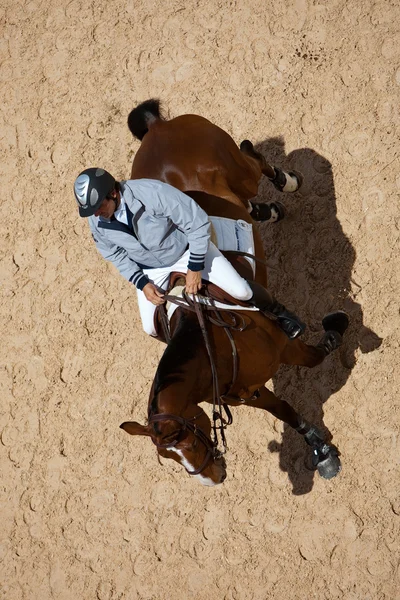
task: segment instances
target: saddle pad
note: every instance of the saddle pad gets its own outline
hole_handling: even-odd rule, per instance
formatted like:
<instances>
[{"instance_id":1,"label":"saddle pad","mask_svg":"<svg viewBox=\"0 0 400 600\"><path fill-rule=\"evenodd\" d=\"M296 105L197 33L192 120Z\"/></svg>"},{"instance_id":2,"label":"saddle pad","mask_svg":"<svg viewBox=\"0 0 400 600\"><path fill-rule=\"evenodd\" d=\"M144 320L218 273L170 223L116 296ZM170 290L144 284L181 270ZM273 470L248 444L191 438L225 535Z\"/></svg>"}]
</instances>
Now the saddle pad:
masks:
<instances>
[{"instance_id":1,"label":"saddle pad","mask_svg":"<svg viewBox=\"0 0 400 600\"><path fill-rule=\"evenodd\" d=\"M237 220L220 217L211 216L209 219L211 223L211 238L214 244L221 250L231 250L245 252L250 254L254 254L254 242L252 225L242 220ZM223 302L214 301L213 305L221 309L225 309L235 311L259 311L256 307L234 305L221 303ZM167 315L170 320L178 306L177 304L167 303ZM182 285L178 285L170 291L170 294L182 299ZM255 276L256 263L252 258L245 257L252 268L253 276ZM207 304L211 304L210 300L205 297L198 296L200 302Z\"/></svg>"},{"instance_id":2,"label":"saddle pad","mask_svg":"<svg viewBox=\"0 0 400 600\"><path fill-rule=\"evenodd\" d=\"M209 218L211 225L211 238L214 244L222 251L237 251L249 253L254 255L255 251L254 246L253 228L251 224L246 222L241 219L237 220L221 217L210 216ZM247 257L245 257L252 269L253 277L255 276L256 265L254 260Z\"/></svg>"}]
</instances>

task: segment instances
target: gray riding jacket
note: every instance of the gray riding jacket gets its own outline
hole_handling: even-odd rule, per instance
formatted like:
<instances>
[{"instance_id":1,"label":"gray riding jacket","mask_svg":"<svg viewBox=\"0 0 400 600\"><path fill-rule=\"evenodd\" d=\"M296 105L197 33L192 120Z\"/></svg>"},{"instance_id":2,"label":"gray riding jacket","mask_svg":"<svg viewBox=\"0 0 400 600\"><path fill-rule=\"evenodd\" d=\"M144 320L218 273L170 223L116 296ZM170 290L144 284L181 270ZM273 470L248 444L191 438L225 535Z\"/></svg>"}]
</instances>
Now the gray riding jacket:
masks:
<instances>
[{"instance_id":1,"label":"gray riding jacket","mask_svg":"<svg viewBox=\"0 0 400 600\"><path fill-rule=\"evenodd\" d=\"M103 257L113 263L124 277L141 290L149 281L148 277L143 273L143 269L172 266L184 253L189 245L190 254L188 268L193 271L201 271L204 267L204 261L210 238L210 227L208 216L193 199L170 185L156 180L146 179L120 181L120 192L126 206L128 226L113 218L109 220L92 215L88 218L91 231L97 248Z\"/></svg>"}]
</instances>

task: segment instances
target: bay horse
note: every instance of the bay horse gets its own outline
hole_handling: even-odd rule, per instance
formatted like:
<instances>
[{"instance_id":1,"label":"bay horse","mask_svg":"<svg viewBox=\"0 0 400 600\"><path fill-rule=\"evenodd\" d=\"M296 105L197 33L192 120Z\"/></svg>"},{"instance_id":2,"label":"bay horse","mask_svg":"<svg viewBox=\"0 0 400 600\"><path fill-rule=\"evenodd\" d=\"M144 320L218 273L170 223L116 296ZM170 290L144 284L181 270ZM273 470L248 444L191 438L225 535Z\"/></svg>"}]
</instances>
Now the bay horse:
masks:
<instances>
[{"instance_id":1,"label":"bay horse","mask_svg":"<svg viewBox=\"0 0 400 600\"><path fill-rule=\"evenodd\" d=\"M324 333L317 345L309 345L298 339L290 340L275 322L259 312L244 310L241 314L246 326L229 328L206 316L202 323L197 313L179 307L171 319L170 328L171 337L158 366L150 392L147 425L126 421L119 426L129 434L149 436L162 457L174 459L203 484L212 486L222 483L226 477L225 458L217 447L216 424L217 419L222 434L225 420L215 408L215 388L217 380L220 406L249 406L266 410L299 432L313 451L313 463L321 476L328 479L337 475L341 468L337 449L325 440L322 433L313 425L307 422L285 401L276 396L264 386L275 374L281 364L314 367L319 364L342 343L342 337L348 326L348 317L342 310L326 316L322 322ZM301 182L300 174L287 173L268 164L263 156L255 151L251 142L245 140L239 148L227 133L200 115L184 115L168 120L162 118L158 100L149 100L137 106L128 116L128 127L141 143L132 165L131 179L148 178L164 181L193 197L210 216L221 216L253 222L248 210L248 201L257 194L259 180L264 174L282 191L295 191ZM262 264L264 257L262 242L254 227L255 255L258 260L254 280L263 285L267 285L266 269ZM199 405L203 402L213 403L214 428L205 411ZM242 275L245 268L239 258L231 259Z\"/></svg>"}]
</instances>

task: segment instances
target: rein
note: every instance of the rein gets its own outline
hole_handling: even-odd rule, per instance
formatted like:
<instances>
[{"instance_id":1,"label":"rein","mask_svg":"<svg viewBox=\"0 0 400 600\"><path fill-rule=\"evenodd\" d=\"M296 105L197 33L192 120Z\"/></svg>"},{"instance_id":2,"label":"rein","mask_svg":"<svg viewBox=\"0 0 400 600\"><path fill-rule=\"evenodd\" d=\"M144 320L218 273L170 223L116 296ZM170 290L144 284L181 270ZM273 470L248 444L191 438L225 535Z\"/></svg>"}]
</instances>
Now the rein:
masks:
<instances>
[{"instance_id":1,"label":"rein","mask_svg":"<svg viewBox=\"0 0 400 600\"><path fill-rule=\"evenodd\" d=\"M202 305L202 309L214 313L214 318L210 316L208 318L212 324L219 326L230 329L241 331L245 329L246 325L243 316L228 308L218 308L213 304L205 304L198 302L197 303ZM166 294L164 296L165 301L176 305L179 307L192 312L196 312L195 306L196 302L189 297L186 293L183 298ZM171 340L169 323L165 308L163 304L159 313L161 325L163 330L164 335L167 345ZM232 322L228 324L219 312L222 311L230 317ZM213 297L209 295L206 296L213 303Z\"/></svg>"},{"instance_id":2,"label":"rein","mask_svg":"<svg viewBox=\"0 0 400 600\"><path fill-rule=\"evenodd\" d=\"M247 327L243 316L229 309L218 309L213 303L213 299L209 294L207 297L213 304L206 305L193 298L184 292L182 299L169 295L164 296L165 300L175 304L185 309L196 313L209 358L211 368L213 385L213 423L212 427L213 433L213 446L218 448L218 432L219 430L225 454L227 447L225 432L225 428L233 422L232 414L228 406L224 401L224 397L229 396L230 392L236 381L238 370L238 356L236 347L231 330L242 331ZM215 359L207 331L203 310L213 311L213 316L208 316L208 320L216 326L223 327L231 345L233 362L232 373L232 379L227 393L223 395L220 393L220 389ZM171 339L169 329L168 319L166 315L165 311L161 311L161 323L168 343ZM230 317L231 321L229 324L222 315L221 310ZM223 409L226 414L226 419L222 416Z\"/></svg>"},{"instance_id":3,"label":"rein","mask_svg":"<svg viewBox=\"0 0 400 600\"><path fill-rule=\"evenodd\" d=\"M216 459L228 450L225 433L225 428L233 422L232 414L224 399L228 397L236 381L238 372L238 356L235 342L231 330L242 331L247 327L243 316L227 308L216 308L212 295L206 294L211 304L202 304L194 295L192 299L184 290L182 299L171 295L164 295L165 300L196 314L209 358L211 368L213 385L213 422L212 426L213 436L213 441L200 429L193 422L197 417L189 419L176 415L163 413L151 416L148 423L172 420L182 425L183 431L187 429L199 438L207 448L207 454L201 466L194 471L187 471L191 475L197 475L205 468L211 458ZM233 362L232 371L232 380L226 394L221 396L215 358L210 342L203 312L204 310L211 311L214 316L208 315L208 320L216 326L223 327L231 345ZM160 312L160 320L167 345L171 341L171 337L168 318L164 308ZM266 261L257 258L252 254L236 251L227 251L226 253L249 257L265 265ZM172 443L166 444L154 444L159 448L173 447L179 442L179 438ZM219 431L224 449L222 453L218 448L219 443L218 436ZM229 324L222 315L221 311L232 319ZM224 409L227 419L222 416L222 409Z\"/></svg>"}]
</instances>

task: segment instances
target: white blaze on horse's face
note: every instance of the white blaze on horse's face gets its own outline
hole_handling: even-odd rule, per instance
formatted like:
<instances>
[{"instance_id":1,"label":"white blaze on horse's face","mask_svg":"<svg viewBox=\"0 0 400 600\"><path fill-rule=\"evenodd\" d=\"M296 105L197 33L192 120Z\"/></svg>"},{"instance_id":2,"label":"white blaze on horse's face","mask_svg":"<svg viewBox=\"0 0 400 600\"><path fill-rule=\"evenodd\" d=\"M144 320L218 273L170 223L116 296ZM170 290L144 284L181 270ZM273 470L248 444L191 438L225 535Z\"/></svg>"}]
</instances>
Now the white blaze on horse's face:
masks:
<instances>
[{"instance_id":1,"label":"white blaze on horse's face","mask_svg":"<svg viewBox=\"0 0 400 600\"><path fill-rule=\"evenodd\" d=\"M168 450L177 454L180 458L181 464L187 471L192 471L196 468L187 460L182 451L171 446ZM209 478L204 476L200 473L192 476L200 481L203 485L208 486L215 486L219 483L214 482Z\"/></svg>"}]
</instances>

